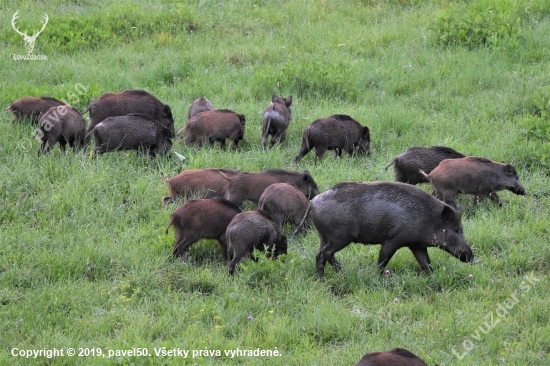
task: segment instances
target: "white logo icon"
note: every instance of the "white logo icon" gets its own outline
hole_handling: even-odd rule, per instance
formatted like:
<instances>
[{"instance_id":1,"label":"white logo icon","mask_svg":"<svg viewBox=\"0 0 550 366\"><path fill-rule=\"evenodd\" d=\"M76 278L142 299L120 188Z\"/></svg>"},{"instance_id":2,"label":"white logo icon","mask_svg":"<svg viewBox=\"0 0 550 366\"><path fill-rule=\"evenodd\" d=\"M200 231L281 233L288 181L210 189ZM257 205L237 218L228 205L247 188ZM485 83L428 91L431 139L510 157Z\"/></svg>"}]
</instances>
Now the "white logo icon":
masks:
<instances>
[{"instance_id":1,"label":"white logo icon","mask_svg":"<svg viewBox=\"0 0 550 366\"><path fill-rule=\"evenodd\" d=\"M43 25L40 31L35 30L32 36L27 35L27 29L23 32L19 31L17 27L15 22L18 17L18 12L17 10L13 16L11 24L14 30L23 37L23 39L26 43L26 49L29 56L33 52L35 44L37 38L47 25L49 18L45 12L42 22Z\"/></svg>"}]
</instances>

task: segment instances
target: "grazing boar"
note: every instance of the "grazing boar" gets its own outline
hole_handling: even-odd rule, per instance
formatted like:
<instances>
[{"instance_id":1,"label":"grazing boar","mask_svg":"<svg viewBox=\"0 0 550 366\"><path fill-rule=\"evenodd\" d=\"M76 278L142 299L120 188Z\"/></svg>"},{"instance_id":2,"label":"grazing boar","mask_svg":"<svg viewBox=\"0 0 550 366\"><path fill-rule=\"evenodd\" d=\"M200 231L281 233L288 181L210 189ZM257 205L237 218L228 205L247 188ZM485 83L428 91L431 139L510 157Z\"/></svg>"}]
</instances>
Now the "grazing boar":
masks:
<instances>
[{"instance_id":1,"label":"grazing boar","mask_svg":"<svg viewBox=\"0 0 550 366\"><path fill-rule=\"evenodd\" d=\"M244 135L245 120L245 116L226 109L221 110L207 111L199 113L189 120L186 124L178 133L184 132L184 143L189 144L194 144L201 146L207 144L212 145L218 141L224 150L225 148L226 139L232 140L236 148L239 142L243 139Z\"/></svg>"},{"instance_id":2,"label":"grazing boar","mask_svg":"<svg viewBox=\"0 0 550 366\"><path fill-rule=\"evenodd\" d=\"M228 225L236 215L240 213L240 209L231 202L219 197L209 199L203 199L189 200L173 212L165 232L167 235L169 227L173 225L175 230L175 245L173 251L174 256L185 258L191 245L202 239L216 239L220 244L224 260L227 260L227 253L226 230Z\"/></svg>"},{"instance_id":3,"label":"grazing boar","mask_svg":"<svg viewBox=\"0 0 550 366\"><path fill-rule=\"evenodd\" d=\"M201 112L208 111L213 111L214 109L212 103L207 99L201 96L201 97L196 98L192 103L188 112L188 120L190 119L197 114Z\"/></svg>"},{"instance_id":4,"label":"grazing boar","mask_svg":"<svg viewBox=\"0 0 550 366\"><path fill-rule=\"evenodd\" d=\"M353 242L365 244L381 244L378 262L380 274L397 250L403 247L409 248L424 271L431 270L427 247L439 247L464 262L474 262L474 255L464 236L459 212L417 187L399 182L342 182L314 198L307 209L320 238L320 248L316 258L317 275L323 277L325 265L327 261L337 270L341 267L333 255Z\"/></svg>"},{"instance_id":5,"label":"grazing boar","mask_svg":"<svg viewBox=\"0 0 550 366\"><path fill-rule=\"evenodd\" d=\"M229 273L233 276L236 266L244 257L253 253L254 249L262 250L266 249L269 254L274 251L274 257L287 253L287 238L279 231L277 226L268 213L261 210L238 213L227 226L226 234L228 254L228 259Z\"/></svg>"},{"instance_id":6,"label":"grazing boar","mask_svg":"<svg viewBox=\"0 0 550 366\"><path fill-rule=\"evenodd\" d=\"M48 111L52 107L60 106L66 104L56 99L51 97L41 96L43 97L24 97L11 103L6 109L12 113L13 117L13 122L20 122L26 119L33 123L38 123L42 115Z\"/></svg>"},{"instance_id":7,"label":"grazing boar","mask_svg":"<svg viewBox=\"0 0 550 366\"><path fill-rule=\"evenodd\" d=\"M518 195L525 195L526 191L519 181L519 177L514 167L509 164L495 162L486 158L470 156L465 158L443 160L430 174L420 171L430 183L435 193L436 197L454 207L457 208L456 198L459 193L470 194L478 196L489 196L492 200L500 205L500 201L495 192L502 190L508 190Z\"/></svg>"},{"instance_id":8,"label":"grazing boar","mask_svg":"<svg viewBox=\"0 0 550 366\"><path fill-rule=\"evenodd\" d=\"M60 143L60 147L64 152L67 142L71 148L80 148L84 147L84 139L86 131L86 123L84 119L77 109L71 106L65 105L52 107L42 116L39 122L41 144L38 151L38 155L49 153L56 143Z\"/></svg>"},{"instance_id":9,"label":"grazing boar","mask_svg":"<svg viewBox=\"0 0 550 366\"><path fill-rule=\"evenodd\" d=\"M171 131L171 138L175 137L174 122L171 110L169 106L161 102L158 98L143 90L127 90L117 93L105 93L91 103L85 112L89 111L90 123L87 132L88 135L97 124L109 117L123 116L131 114L143 114L148 115L170 131ZM139 122L139 120L134 120L134 122Z\"/></svg>"},{"instance_id":10,"label":"grazing boar","mask_svg":"<svg viewBox=\"0 0 550 366\"><path fill-rule=\"evenodd\" d=\"M364 355L359 362L353 366L428 366L425 362L408 350L400 348L395 348L388 351L382 352L374 352Z\"/></svg>"},{"instance_id":11,"label":"grazing boar","mask_svg":"<svg viewBox=\"0 0 550 366\"><path fill-rule=\"evenodd\" d=\"M288 222L297 227L303 218L309 204L307 197L299 190L291 184L287 183L276 183L267 187L259 198L258 208L269 213L282 232L284 222Z\"/></svg>"},{"instance_id":12,"label":"grazing boar","mask_svg":"<svg viewBox=\"0 0 550 366\"><path fill-rule=\"evenodd\" d=\"M88 140L90 135L93 135L95 139L95 150L98 155L106 152L122 150L148 150L150 155L153 157L158 154L165 154L172 148L172 131L148 115L144 114L130 114L125 116L109 117L98 124L89 132L85 139Z\"/></svg>"},{"instance_id":13,"label":"grazing boar","mask_svg":"<svg viewBox=\"0 0 550 366\"><path fill-rule=\"evenodd\" d=\"M196 195L202 198L225 197L230 178L241 173L235 170L209 168L207 169L198 169L186 170L171 178L164 180L168 188L169 196L163 197L163 204L165 205L171 202L176 198L187 198Z\"/></svg>"},{"instance_id":14,"label":"grazing boar","mask_svg":"<svg viewBox=\"0 0 550 366\"><path fill-rule=\"evenodd\" d=\"M262 121L262 146L265 150L268 140L268 136L271 135L271 147L278 142L284 142L289 123L292 118L291 110L290 107L292 103L292 96L285 98L281 98L273 94L272 98L272 102L265 110Z\"/></svg>"},{"instance_id":15,"label":"grazing boar","mask_svg":"<svg viewBox=\"0 0 550 366\"><path fill-rule=\"evenodd\" d=\"M395 181L415 185L421 183L428 183L428 180L419 172L422 170L428 174L439 165L440 162L447 159L458 159L466 156L448 147L442 146L433 146L431 147L411 147L405 152L399 155L385 168L386 170L392 165L394 165Z\"/></svg>"},{"instance_id":16,"label":"grazing boar","mask_svg":"<svg viewBox=\"0 0 550 366\"><path fill-rule=\"evenodd\" d=\"M246 200L258 203L260 197L266 188L272 184L277 183L288 183L293 185L300 191L310 199L319 194L318 186L308 171L300 172L278 169L270 169L255 173L244 172L230 179L229 185L225 197L240 206Z\"/></svg>"},{"instance_id":17,"label":"grazing boar","mask_svg":"<svg viewBox=\"0 0 550 366\"><path fill-rule=\"evenodd\" d=\"M364 154L370 155L370 132L368 127L361 125L351 117L346 115L333 115L326 118L318 119L311 123L304 131L299 152L293 162L297 164L308 152L314 148L316 149L316 161L322 157L327 150L334 150L337 156L341 156L343 150L351 155L355 154L363 156Z\"/></svg>"}]
</instances>

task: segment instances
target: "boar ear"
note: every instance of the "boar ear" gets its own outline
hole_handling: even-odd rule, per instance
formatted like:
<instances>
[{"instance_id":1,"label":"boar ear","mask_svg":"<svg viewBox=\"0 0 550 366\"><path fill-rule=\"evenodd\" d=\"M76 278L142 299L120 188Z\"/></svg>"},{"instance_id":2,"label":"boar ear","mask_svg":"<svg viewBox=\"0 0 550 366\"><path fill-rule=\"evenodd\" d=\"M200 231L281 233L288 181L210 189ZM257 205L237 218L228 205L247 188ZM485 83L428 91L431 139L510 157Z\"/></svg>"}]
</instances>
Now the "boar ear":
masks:
<instances>
[{"instance_id":1,"label":"boar ear","mask_svg":"<svg viewBox=\"0 0 550 366\"><path fill-rule=\"evenodd\" d=\"M308 173L310 172L306 170L305 169L303 178L305 182L310 183L314 180L313 179L310 173Z\"/></svg>"},{"instance_id":2,"label":"boar ear","mask_svg":"<svg viewBox=\"0 0 550 366\"><path fill-rule=\"evenodd\" d=\"M515 169L512 165L508 164L506 164L504 168L505 174L509 176L514 176L515 174Z\"/></svg>"},{"instance_id":3,"label":"boar ear","mask_svg":"<svg viewBox=\"0 0 550 366\"><path fill-rule=\"evenodd\" d=\"M292 103L292 96L290 96L284 99L285 101L285 105L288 107L290 107Z\"/></svg>"},{"instance_id":4,"label":"boar ear","mask_svg":"<svg viewBox=\"0 0 550 366\"><path fill-rule=\"evenodd\" d=\"M447 222L452 221L455 217L456 213L454 209L447 205L445 205L442 212L441 216L444 222Z\"/></svg>"},{"instance_id":5,"label":"boar ear","mask_svg":"<svg viewBox=\"0 0 550 366\"><path fill-rule=\"evenodd\" d=\"M171 108L167 105L165 105L164 108L164 113L165 117L169 118L173 118L172 115Z\"/></svg>"},{"instance_id":6,"label":"boar ear","mask_svg":"<svg viewBox=\"0 0 550 366\"><path fill-rule=\"evenodd\" d=\"M362 131L362 138L365 139L369 139L370 141L370 132L368 127L364 127Z\"/></svg>"},{"instance_id":7,"label":"boar ear","mask_svg":"<svg viewBox=\"0 0 550 366\"><path fill-rule=\"evenodd\" d=\"M272 94L272 103L276 103L279 98L278 96L274 94L273 96Z\"/></svg>"}]
</instances>

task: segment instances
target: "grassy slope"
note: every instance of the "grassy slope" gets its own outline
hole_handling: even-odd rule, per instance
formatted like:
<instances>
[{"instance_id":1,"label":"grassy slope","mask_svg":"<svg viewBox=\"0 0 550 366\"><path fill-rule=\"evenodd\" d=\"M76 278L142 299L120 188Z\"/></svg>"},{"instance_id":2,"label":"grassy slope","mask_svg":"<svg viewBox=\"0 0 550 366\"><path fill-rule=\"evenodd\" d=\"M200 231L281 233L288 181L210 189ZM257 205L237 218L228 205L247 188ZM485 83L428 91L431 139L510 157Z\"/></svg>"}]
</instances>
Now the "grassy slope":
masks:
<instances>
[{"instance_id":1,"label":"grassy slope","mask_svg":"<svg viewBox=\"0 0 550 366\"><path fill-rule=\"evenodd\" d=\"M0 304L1 315L0 364L26 363L9 355L11 349L86 347L118 348L157 347L211 350L277 348L284 356L273 358L194 358L196 364L353 365L365 352L403 346L423 357L431 365L540 365L548 363L550 336L547 285L549 265L548 237L549 195L548 171L528 157L529 145L538 148L537 141L527 140L521 122L530 107L533 92L549 84L550 21L542 19L523 31L524 42L519 50L444 48L433 45L429 27L448 4L432 2L416 7L387 2L303 2L248 1L165 3L142 1L136 5L86 2L70 3L5 2L0 8L3 57L0 61L0 104L4 106L25 95L51 95L62 99L80 83L89 88L75 105L81 109L103 92L142 87L172 106L177 127L183 126L189 104L196 95L206 95L217 108L229 108L247 115L246 139L240 151L196 150L176 143L174 149L189 159L185 166L172 156L152 160L132 152L112 153L91 161L88 152L63 154L57 149L48 157L36 158L37 141L28 152L20 142L30 137L34 126L11 124L8 114L0 115ZM251 171L274 167L292 169L303 129L314 119L334 113L346 113L372 128L373 155L366 159L334 159L329 155L315 167L312 154L305 157L299 169L309 169L323 191L343 180L392 180L392 172L382 169L393 157L413 145L448 145L462 152L514 163L527 190L534 195L525 198L504 192L502 209L485 202L473 210L467 198L461 199L465 232L480 263L466 266L438 249L429 250L436 270L429 276L423 275L409 251L400 251L390 262L391 275L379 279L375 266L379 247L350 246L337 255L344 268L340 274L328 269L324 283L315 280L314 257L319 245L315 231L289 242L290 254L280 261L243 262L238 275L230 279L214 242L206 241L194 246L190 260L184 264L170 258L173 235L163 233L171 211L159 206L166 189L159 175L174 175L187 168L225 167ZM263 153L260 147L261 113L274 93L294 96L294 119L285 145ZM49 61L13 61L7 54L24 52L22 41L9 26L10 16L22 8L21 23L30 29L44 11L50 15L50 23L38 39L35 53L47 53ZM180 364L179 358L53 358L53 364L91 363ZM477 341L471 336L513 292L526 293L498 325ZM78 44L79 33L93 32L103 42ZM451 351L461 354L467 337L475 348L460 361ZM542 280L526 291L520 286L528 274ZM55 36L63 24L73 33L62 43ZM120 24L137 27L112 30L102 28ZM100 28L89 25L104 18Z\"/></svg>"}]
</instances>

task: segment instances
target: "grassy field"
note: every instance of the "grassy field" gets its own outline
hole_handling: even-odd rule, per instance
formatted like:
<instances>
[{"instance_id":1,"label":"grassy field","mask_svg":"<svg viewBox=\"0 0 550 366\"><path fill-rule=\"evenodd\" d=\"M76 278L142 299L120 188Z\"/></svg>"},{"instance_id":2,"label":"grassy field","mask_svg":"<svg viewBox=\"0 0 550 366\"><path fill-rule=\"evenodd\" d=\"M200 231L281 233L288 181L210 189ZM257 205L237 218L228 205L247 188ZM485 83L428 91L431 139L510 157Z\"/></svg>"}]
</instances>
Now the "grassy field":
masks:
<instances>
[{"instance_id":1,"label":"grassy field","mask_svg":"<svg viewBox=\"0 0 550 366\"><path fill-rule=\"evenodd\" d=\"M89 150L63 153L56 147L49 156L37 157L38 142L31 137L36 126L12 123L8 112L0 113L0 365L130 364L265 365L352 365L368 352L403 346L433 365L546 365L550 363L549 219L550 215L550 4L545 0L418 1L414 0L358 1L152 1L5 1L0 6L0 103L2 107L27 95L62 97L81 110L103 93L139 88L147 90L172 107L177 130L184 125L191 100L203 94L218 108L232 109L247 116L245 139L238 150L195 149L176 142L172 149L188 159L182 163L174 154L154 159L132 152L108 153L93 160ZM336 255L344 268L337 274L328 266L323 282L316 280L314 259L319 243L316 231L289 241L289 254L277 260L243 261L235 276L230 278L216 242L204 240L193 246L187 263L172 259L173 232L163 233L175 205L160 207L166 188L160 174L172 176L186 169L220 167L251 171L273 168L309 170L323 192L340 181L393 180L393 172L383 168L409 146L447 145L467 155L476 155L514 164L529 195L522 197L503 191L501 208L488 201L472 207L468 196L460 199L465 234L479 262L474 265L464 264L438 249L430 249L434 272L424 275L409 250L400 250L389 263L390 275L377 275L378 246L351 245ZM334 158L330 153L316 166L311 152L296 166L292 164L305 127L314 120L335 113L348 114L371 129L373 155L367 158ZM273 95L293 96L293 118L285 144L266 151L261 150L261 115ZM34 54L48 56L46 61L15 60L13 55L26 55L25 44L9 23L18 9L20 30L38 29L44 12L50 21L37 39ZM236 349L269 352L277 355L233 354ZM43 351L37 359L20 356L26 350ZM63 356L48 358L46 350L63 350ZM69 348L76 350L76 356L66 356ZM167 354L177 348L182 355Z\"/></svg>"}]
</instances>

